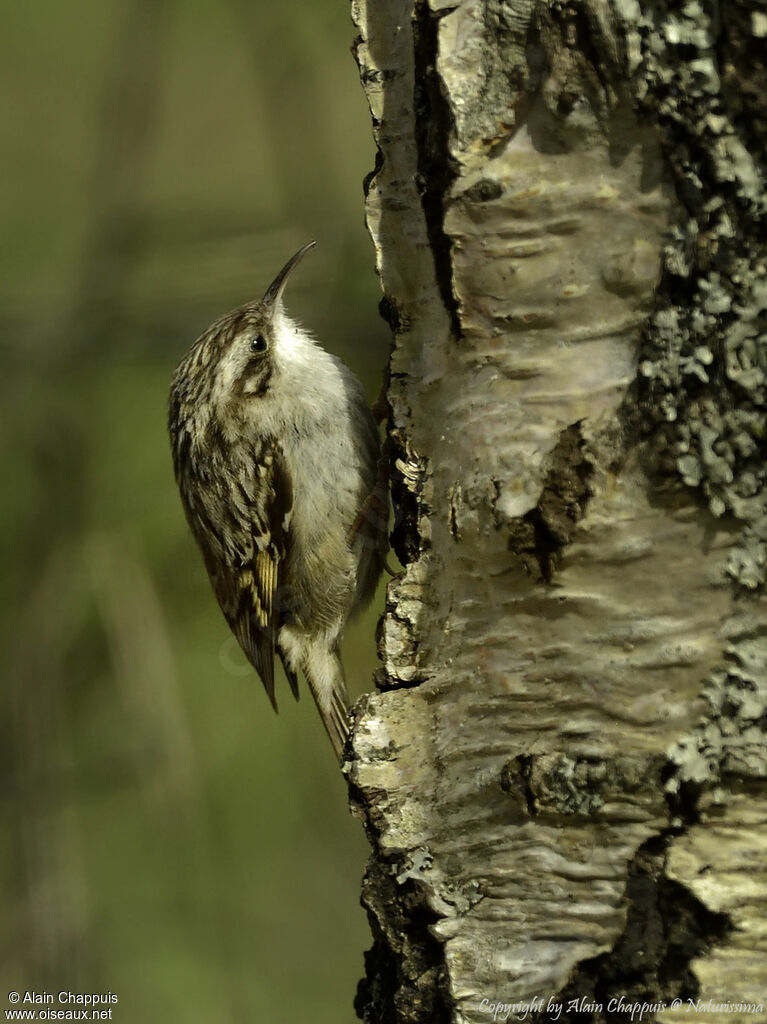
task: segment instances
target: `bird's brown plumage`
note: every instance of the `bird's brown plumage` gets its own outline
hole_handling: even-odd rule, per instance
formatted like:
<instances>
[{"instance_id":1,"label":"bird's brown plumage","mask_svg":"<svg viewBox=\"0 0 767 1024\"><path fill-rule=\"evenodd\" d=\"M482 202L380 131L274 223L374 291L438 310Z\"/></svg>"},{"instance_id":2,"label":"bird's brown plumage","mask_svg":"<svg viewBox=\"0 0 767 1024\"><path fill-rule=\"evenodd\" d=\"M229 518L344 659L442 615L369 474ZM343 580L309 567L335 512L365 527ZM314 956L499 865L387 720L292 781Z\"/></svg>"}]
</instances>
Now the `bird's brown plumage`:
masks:
<instances>
[{"instance_id":1,"label":"bird's brown plumage","mask_svg":"<svg viewBox=\"0 0 767 1024\"><path fill-rule=\"evenodd\" d=\"M372 502L379 448L378 431L358 380L338 359L329 355L285 316L280 299L288 272L309 247L305 247L285 265L260 302L250 303L218 319L194 344L176 370L171 387L169 421L175 472L187 518L200 548L221 609L276 708L274 654L279 652L293 693L298 697L297 672L305 675L337 755L341 756L348 731L348 699L339 652L340 637L349 616L369 601L380 573L386 530L386 503Z\"/></svg>"}]
</instances>

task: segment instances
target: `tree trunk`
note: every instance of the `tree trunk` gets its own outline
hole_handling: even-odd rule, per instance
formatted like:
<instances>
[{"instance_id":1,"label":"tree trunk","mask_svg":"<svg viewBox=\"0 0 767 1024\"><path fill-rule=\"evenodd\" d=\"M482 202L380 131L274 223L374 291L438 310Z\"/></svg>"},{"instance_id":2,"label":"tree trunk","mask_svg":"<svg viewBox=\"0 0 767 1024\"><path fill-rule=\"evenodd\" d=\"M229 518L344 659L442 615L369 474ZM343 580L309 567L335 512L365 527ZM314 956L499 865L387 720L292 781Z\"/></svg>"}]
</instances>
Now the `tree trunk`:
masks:
<instances>
[{"instance_id":1,"label":"tree trunk","mask_svg":"<svg viewBox=\"0 0 767 1024\"><path fill-rule=\"evenodd\" d=\"M349 783L373 849L362 893L375 936L356 1010L368 1023L519 1020L630 1020L629 1004L647 1002L642 1020L763 1021L767 973L767 691L765 417L767 272L764 177L767 125L766 16L759 0L562 0L353 0L358 59L380 153L367 185L367 216L394 338L388 394L396 524L393 543L406 571L391 584L381 632L381 690L359 705Z\"/></svg>"}]
</instances>

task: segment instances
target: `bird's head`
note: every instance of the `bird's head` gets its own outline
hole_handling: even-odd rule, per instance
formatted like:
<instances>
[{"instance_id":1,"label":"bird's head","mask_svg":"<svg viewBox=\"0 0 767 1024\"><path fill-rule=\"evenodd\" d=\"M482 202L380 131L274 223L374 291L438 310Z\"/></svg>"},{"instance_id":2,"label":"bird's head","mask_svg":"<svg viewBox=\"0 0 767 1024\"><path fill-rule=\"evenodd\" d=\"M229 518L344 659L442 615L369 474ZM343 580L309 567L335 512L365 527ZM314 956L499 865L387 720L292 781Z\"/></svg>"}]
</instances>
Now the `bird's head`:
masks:
<instances>
[{"instance_id":1,"label":"bird's head","mask_svg":"<svg viewBox=\"0 0 767 1024\"><path fill-rule=\"evenodd\" d=\"M260 300L247 304L224 315L201 335L186 355L175 372L171 388L170 419L171 433L182 427L196 440L213 421L219 430L235 429L253 401L269 395L275 374L286 360L294 360L299 353L293 351L296 340L313 345L307 335L297 333L296 328L283 312L282 295L291 271L316 242L310 241L288 260Z\"/></svg>"}]
</instances>

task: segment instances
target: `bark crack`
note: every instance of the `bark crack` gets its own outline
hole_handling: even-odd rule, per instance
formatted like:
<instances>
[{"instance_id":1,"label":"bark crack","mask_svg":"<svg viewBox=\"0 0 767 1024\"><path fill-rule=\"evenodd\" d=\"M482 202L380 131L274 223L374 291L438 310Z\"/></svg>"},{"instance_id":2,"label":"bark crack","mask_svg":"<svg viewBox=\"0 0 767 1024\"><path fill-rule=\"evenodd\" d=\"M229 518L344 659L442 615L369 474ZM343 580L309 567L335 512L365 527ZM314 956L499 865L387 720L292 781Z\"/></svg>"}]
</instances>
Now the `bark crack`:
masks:
<instances>
[{"instance_id":1,"label":"bark crack","mask_svg":"<svg viewBox=\"0 0 767 1024\"><path fill-rule=\"evenodd\" d=\"M569 543L591 497L590 481L593 465L587 456L586 446L581 429L581 423L577 422L564 429L551 455L550 464L537 506L512 524L508 544L509 550L521 559L526 570L540 581L550 583L555 575L564 551Z\"/></svg>"},{"instance_id":2,"label":"bark crack","mask_svg":"<svg viewBox=\"0 0 767 1024\"><path fill-rule=\"evenodd\" d=\"M361 901L367 912L373 937L373 946L365 952L365 977L359 981L354 1007L359 1019L366 1024L448 1024L452 1019L442 944L431 934L430 927L438 917L427 908L415 882L397 883L396 866L379 857L370 860L363 884Z\"/></svg>"},{"instance_id":3,"label":"bark crack","mask_svg":"<svg viewBox=\"0 0 767 1024\"><path fill-rule=\"evenodd\" d=\"M444 228L445 199L457 175L455 165L448 143L453 126L448 104L443 94L439 73L437 69L439 19L448 12L441 12L439 17L431 13L427 3L422 0L415 4L413 25L415 74L414 93L414 128L417 151L417 173L416 184L420 198L430 245L434 260L436 278L443 304L450 318L453 336L458 340L463 332L456 298L454 294L451 249L452 243Z\"/></svg>"},{"instance_id":4,"label":"bark crack","mask_svg":"<svg viewBox=\"0 0 767 1024\"><path fill-rule=\"evenodd\" d=\"M419 518L430 511L423 497L424 488L428 473L428 461L416 452L402 431L395 429L390 431L388 441L391 451L391 491L395 515L391 538L391 544L402 565L406 565L417 560L428 545L419 528Z\"/></svg>"},{"instance_id":5,"label":"bark crack","mask_svg":"<svg viewBox=\"0 0 767 1024\"><path fill-rule=\"evenodd\" d=\"M623 998L624 1003L697 999L701 988L690 963L712 947L725 941L733 928L728 915L711 911L684 886L665 876L666 856L671 837L669 833L653 837L641 846L629 867L626 890L628 908L625 928L612 950L583 962L557 1000L562 1005L581 1003L586 1011L565 1012L558 1019L560 1024L575 1022L579 1024L612 1024L626 1019L625 1012L608 1012L609 1000ZM535 1019L541 1024L553 1018L544 1013Z\"/></svg>"}]
</instances>

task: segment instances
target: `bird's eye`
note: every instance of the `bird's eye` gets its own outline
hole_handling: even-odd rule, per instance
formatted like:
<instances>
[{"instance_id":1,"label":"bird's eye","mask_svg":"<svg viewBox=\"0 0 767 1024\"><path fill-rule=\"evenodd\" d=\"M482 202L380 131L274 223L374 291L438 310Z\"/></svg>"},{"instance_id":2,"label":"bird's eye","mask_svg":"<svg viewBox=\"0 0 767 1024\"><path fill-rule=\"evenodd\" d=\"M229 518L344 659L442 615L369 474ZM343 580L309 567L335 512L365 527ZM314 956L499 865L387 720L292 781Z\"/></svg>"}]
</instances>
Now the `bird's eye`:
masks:
<instances>
[{"instance_id":1,"label":"bird's eye","mask_svg":"<svg viewBox=\"0 0 767 1024\"><path fill-rule=\"evenodd\" d=\"M258 335L251 338L249 343L250 351L254 353L262 353L266 351L268 346L265 338L262 335Z\"/></svg>"}]
</instances>

